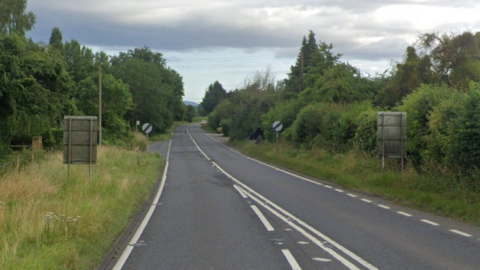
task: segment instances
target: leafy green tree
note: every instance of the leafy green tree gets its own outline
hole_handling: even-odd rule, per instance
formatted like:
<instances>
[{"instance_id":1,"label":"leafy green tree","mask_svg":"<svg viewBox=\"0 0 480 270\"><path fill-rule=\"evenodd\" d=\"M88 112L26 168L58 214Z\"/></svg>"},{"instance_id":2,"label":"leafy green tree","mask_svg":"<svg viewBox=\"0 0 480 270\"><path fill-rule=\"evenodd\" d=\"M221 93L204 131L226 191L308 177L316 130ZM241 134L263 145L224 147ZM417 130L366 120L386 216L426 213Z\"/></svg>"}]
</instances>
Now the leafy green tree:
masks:
<instances>
[{"instance_id":1,"label":"leafy green tree","mask_svg":"<svg viewBox=\"0 0 480 270\"><path fill-rule=\"evenodd\" d=\"M185 120L191 123L193 120L193 118L197 116L197 110L194 105L188 105L187 107L187 111L186 118Z\"/></svg>"},{"instance_id":2,"label":"leafy green tree","mask_svg":"<svg viewBox=\"0 0 480 270\"><path fill-rule=\"evenodd\" d=\"M27 41L25 37L12 34L0 39L0 73L4 74L0 78L0 120L2 127L2 137L6 140L14 136L34 136L39 135L50 128L59 124L66 112L75 111L75 106L71 102L69 96L74 85L70 78L63 58L57 51L49 52L31 41Z\"/></svg>"},{"instance_id":3,"label":"leafy green tree","mask_svg":"<svg viewBox=\"0 0 480 270\"><path fill-rule=\"evenodd\" d=\"M470 30L459 34L441 34L437 32L421 34L418 38L418 42L421 47L429 51L432 59L435 71L447 84L463 90L467 90L471 81L480 81L480 60L478 56L480 53L480 33L473 34Z\"/></svg>"},{"instance_id":4,"label":"leafy green tree","mask_svg":"<svg viewBox=\"0 0 480 270\"><path fill-rule=\"evenodd\" d=\"M200 105L202 107L205 114L210 114L221 101L223 99L224 99L227 93L226 91L221 84L217 81L215 81L215 82L209 85L205 92L205 94Z\"/></svg>"},{"instance_id":5,"label":"leafy green tree","mask_svg":"<svg viewBox=\"0 0 480 270\"><path fill-rule=\"evenodd\" d=\"M63 55L64 49L62 33L58 27L54 27L52 30L51 36L49 41L49 45L50 45L55 49L59 50Z\"/></svg>"},{"instance_id":6,"label":"leafy green tree","mask_svg":"<svg viewBox=\"0 0 480 270\"><path fill-rule=\"evenodd\" d=\"M30 31L34 27L36 20L36 16L31 12L26 13L27 0L0 0L0 34L7 34L16 33L17 35L24 36L26 31Z\"/></svg>"},{"instance_id":7,"label":"leafy green tree","mask_svg":"<svg viewBox=\"0 0 480 270\"><path fill-rule=\"evenodd\" d=\"M140 120L143 123L148 122L152 124L155 132L164 132L173 122L173 120L183 120L186 110L181 101L184 93L183 86L183 78L175 71L167 67L161 53L152 52L148 47L138 49L130 50L126 53L122 52L117 56L112 57L110 69L113 75L129 85L130 91L134 103L132 109L128 112L126 116L131 126L135 125L136 120Z\"/></svg>"},{"instance_id":8,"label":"leafy green tree","mask_svg":"<svg viewBox=\"0 0 480 270\"><path fill-rule=\"evenodd\" d=\"M131 109L132 103L132 98L128 86L121 81L117 79L111 74L107 74L102 77L102 126L108 129L113 129L118 132L125 131L128 126L123 117ZM74 94L74 96L78 109L86 115L98 115L99 111L99 91L98 87L99 83L97 74L92 74L91 76L83 80L78 84L77 89Z\"/></svg>"},{"instance_id":9,"label":"leafy green tree","mask_svg":"<svg viewBox=\"0 0 480 270\"><path fill-rule=\"evenodd\" d=\"M414 47L407 47L405 59L404 63L397 63L395 68L392 72L391 76L376 98L376 104L386 107L393 107L403 99L403 98L412 93L413 90L417 88L422 84L430 84L436 82L436 77L432 71L432 65L430 56L426 55L420 57L418 56Z\"/></svg>"},{"instance_id":10,"label":"leafy green tree","mask_svg":"<svg viewBox=\"0 0 480 270\"><path fill-rule=\"evenodd\" d=\"M70 42L66 42L64 48L64 57L68 67L70 73L75 82L80 82L80 81L89 77L92 72L96 72L99 68L94 65L94 55L91 49L81 45L77 40L71 40Z\"/></svg>"}]
</instances>

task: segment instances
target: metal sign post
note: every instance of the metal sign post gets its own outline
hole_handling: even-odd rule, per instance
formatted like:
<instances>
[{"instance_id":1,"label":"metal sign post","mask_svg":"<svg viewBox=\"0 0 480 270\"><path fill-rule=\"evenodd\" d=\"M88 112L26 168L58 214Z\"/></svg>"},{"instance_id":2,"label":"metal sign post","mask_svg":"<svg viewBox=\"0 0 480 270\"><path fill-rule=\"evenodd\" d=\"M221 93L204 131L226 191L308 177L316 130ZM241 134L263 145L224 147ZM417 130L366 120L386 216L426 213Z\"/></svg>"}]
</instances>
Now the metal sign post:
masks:
<instances>
[{"instance_id":1,"label":"metal sign post","mask_svg":"<svg viewBox=\"0 0 480 270\"><path fill-rule=\"evenodd\" d=\"M401 171L404 172L404 158L406 158L406 112L377 112L377 156L382 158L382 173L384 172L385 164L385 158L401 158Z\"/></svg>"},{"instance_id":2,"label":"metal sign post","mask_svg":"<svg viewBox=\"0 0 480 270\"><path fill-rule=\"evenodd\" d=\"M275 121L272 125L272 129L276 132L275 138L276 136L276 151L278 154L278 132L280 132L282 130L283 126L279 121Z\"/></svg>"},{"instance_id":3,"label":"metal sign post","mask_svg":"<svg viewBox=\"0 0 480 270\"><path fill-rule=\"evenodd\" d=\"M153 126L151 124L147 123L145 123L142 127L143 132L146 133L147 140L147 144L146 151L148 150L148 139L149 133L151 133L153 129Z\"/></svg>"}]
</instances>

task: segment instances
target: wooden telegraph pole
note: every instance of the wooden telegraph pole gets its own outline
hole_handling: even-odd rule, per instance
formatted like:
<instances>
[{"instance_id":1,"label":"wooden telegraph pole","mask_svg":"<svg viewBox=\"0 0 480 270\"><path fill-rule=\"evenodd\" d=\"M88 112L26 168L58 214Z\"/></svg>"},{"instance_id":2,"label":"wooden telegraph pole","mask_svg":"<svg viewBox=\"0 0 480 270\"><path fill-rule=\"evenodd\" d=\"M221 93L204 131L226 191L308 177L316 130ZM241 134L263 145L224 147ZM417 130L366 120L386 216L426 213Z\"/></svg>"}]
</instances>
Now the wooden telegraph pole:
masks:
<instances>
[{"instance_id":1,"label":"wooden telegraph pole","mask_svg":"<svg viewBox=\"0 0 480 270\"><path fill-rule=\"evenodd\" d=\"M300 66L300 91L298 92L301 92L303 88L303 50L301 51Z\"/></svg>"},{"instance_id":2,"label":"wooden telegraph pole","mask_svg":"<svg viewBox=\"0 0 480 270\"><path fill-rule=\"evenodd\" d=\"M102 76L101 65L99 65L99 147L103 146L102 145Z\"/></svg>"}]
</instances>

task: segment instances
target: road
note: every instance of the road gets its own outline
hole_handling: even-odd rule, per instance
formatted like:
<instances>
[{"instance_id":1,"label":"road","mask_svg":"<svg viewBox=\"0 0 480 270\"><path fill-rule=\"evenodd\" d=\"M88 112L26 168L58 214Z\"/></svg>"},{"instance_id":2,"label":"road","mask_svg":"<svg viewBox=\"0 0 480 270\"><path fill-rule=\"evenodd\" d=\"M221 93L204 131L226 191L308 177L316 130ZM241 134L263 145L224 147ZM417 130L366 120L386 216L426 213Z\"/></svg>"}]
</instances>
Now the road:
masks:
<instances>
[{"instance_id":1,"label":"road","mask_svg":"<svg viewBox=\"0 0 480 270\"><path fill-rule=\"evenodd\" d=\"M197 124L176 128L169 150L165 145L150 149L168 153L168 169L150 214L117 261L114 269L370 269L480 269L480 228L395 205L378 198L345 190L327 182L313 179L267 164L246 157L219 142L218 137L203 133Z\"/></svg>"}]
</instances>

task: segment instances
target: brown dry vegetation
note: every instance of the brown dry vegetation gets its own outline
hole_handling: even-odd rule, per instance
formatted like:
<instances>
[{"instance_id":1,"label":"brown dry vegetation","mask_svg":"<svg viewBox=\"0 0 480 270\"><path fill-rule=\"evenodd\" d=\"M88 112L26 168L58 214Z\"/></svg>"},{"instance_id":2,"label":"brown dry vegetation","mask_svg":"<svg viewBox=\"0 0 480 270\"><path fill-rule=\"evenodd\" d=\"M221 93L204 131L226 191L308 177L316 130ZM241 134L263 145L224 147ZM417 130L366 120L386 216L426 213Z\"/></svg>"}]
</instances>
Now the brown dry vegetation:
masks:
<instances>
[{"instance_id":1,"label":"brown dry vegetation","mask_svg":"<svg viewBox=\"0 0 480 270\"><path fill-rule=\"evenodd\" d=\"M93 180L89 180L89 165L71 165L70 180L67 179L67 165L63 165L61 152L48 155L39 163L33 163L0 176L0 269L91 269L98 265L116 237L126 226L130 218L147 197L157 180L162 162L158 156L135 151L129 151L114 147L98 148L98 164L93 166Z\"/></svg>"}]
</instances>

